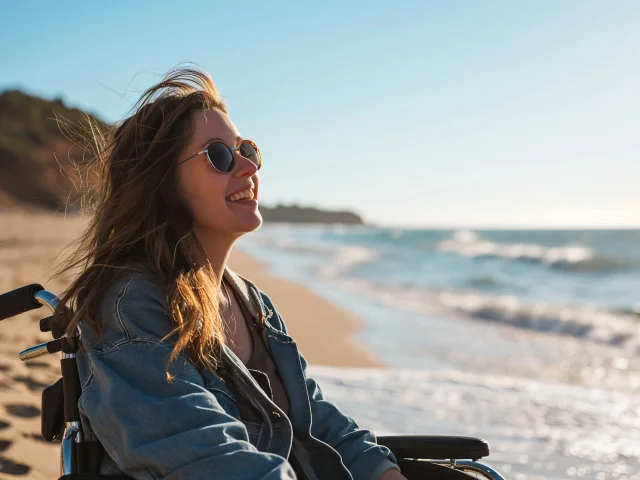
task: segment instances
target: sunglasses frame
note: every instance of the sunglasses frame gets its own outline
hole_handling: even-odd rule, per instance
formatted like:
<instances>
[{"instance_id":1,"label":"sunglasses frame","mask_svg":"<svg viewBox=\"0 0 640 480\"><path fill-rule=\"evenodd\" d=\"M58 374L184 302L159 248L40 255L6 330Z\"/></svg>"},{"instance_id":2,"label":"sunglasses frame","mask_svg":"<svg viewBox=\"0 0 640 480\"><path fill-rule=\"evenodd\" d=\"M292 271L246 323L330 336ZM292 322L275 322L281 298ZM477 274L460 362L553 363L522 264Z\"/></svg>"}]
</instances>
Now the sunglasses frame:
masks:
<instances>
[{"instance_id":1,"label":"sunglasses frame","mask_svg":"<svg viewBox=\"0 0 640 480\"><path fill-rule=\"evenodd\" d=\"M229 173L235 168L235 154L236 150L241 157L240 149L241 145L246 142L250 144L255 150L258 157L259 163L257 166L258 171L261 167L262 162L260 150L254 142L248 139L242 139L238 145L232 147L223 141L216 139L209 143L202 151L198 152L176 164L179 165L204 153L206 156L208 163L218 172L223 174L225 173ZM215 143L219 143L223 145L231 152L232 160L229 170L225 172L218 169L213 163L208 152L209 147Z\"/></svg>"}]
</instances>

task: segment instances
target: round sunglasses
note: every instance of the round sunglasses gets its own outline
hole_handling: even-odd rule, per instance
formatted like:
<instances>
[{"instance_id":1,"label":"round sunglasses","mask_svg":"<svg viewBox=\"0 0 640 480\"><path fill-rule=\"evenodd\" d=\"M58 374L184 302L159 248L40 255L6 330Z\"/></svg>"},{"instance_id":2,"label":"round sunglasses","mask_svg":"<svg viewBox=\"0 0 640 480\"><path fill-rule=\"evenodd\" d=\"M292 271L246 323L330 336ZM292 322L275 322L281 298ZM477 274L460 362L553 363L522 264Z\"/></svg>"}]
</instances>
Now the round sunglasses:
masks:
<instances>
[{"instance_id":1,"label":"round sunglasses","mask_svg":"<svg viewBox=\"0 0 640 480\"><path fill-rule=\"evenodd\" d=\"M203 150L177 163L179 165L205 152L208 161L214 169L221 173L228 173L233 170L235 163L235 157L234 152L237 151L242 156L250 160L260 169L261 165L261 154L256 144L250 140L246 139L242 139L238 145L231 147L221 140L214 140Z\"/></svg>"}]
</instances>

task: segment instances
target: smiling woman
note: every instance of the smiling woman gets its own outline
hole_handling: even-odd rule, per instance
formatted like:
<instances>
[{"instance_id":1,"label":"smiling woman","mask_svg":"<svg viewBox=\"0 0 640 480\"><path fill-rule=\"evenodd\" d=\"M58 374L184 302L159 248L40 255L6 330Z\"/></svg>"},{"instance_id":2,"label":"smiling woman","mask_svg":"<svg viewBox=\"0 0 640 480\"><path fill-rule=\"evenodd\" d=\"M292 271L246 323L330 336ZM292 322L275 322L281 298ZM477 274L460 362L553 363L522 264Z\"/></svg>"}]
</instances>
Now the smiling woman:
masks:
<instances>
[{"instance_id":1,"label":"smiling woman","mask_svg":"<svg viewBox=\"0 0 640 480\"><path fill-rule=\"evenodd\" d=\"M216 248L216 252L211 252L210 258L215 258L241 235L259 228L262 222L257 206L257 195L259 187L259 178L257 171L261 165L261 158L258 147L252 141L242 139L232 121L224 111L217 109L210 110L195 110L190 115L192 134L181 153L180 158L187 157L177 163L178 172L177 189L181 200L186 204L193 219L193 227L199 238L214 233L215 237L203 243L203 248ZM253 208L236 209L236 205L252 206ZM236 201L250 196L251 200L236 203ZM218 268L217 275L223 270Z\"/></svg>"},{"instance_id":2,"label":"smiling woman","mask_svg":"<svg viewBox=\"0 0 640 480\"><path fill-rule=\"evenodd\" d=\"M307 362L288 333L285 322L266 293L226 265L236 239L261 227L262 220L258 207L260 152L257 144L241 137L209 76L195 69L174 70L142 96L133 114L92 147L104 181L96 202L94 215L75 255L61 266L59 274L79 265L85 267L61 298L56 313L61 317L66 305L73 310L65 328L70 335L79 327L83 340L77 359L82 389L79 405L86 431L93 432L106 451L99 473L123 473L134 478L245 479L403 479L392 452L325 398L316 381L306 373Z\"/></svg>"}]
</instances>

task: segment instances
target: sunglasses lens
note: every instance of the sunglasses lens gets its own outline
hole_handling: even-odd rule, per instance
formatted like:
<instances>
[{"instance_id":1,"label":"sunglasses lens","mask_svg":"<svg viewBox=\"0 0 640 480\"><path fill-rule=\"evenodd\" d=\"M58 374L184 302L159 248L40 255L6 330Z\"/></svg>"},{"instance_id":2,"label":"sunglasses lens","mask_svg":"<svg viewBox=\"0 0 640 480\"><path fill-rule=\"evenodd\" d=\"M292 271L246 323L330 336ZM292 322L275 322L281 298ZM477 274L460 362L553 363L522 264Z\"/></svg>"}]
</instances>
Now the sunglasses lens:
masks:
<instances>
[{"instance_id":1,"label":"sunglasses lens","mask_svg":"<svg viewBox=\"0 0 640 480\"><path fill-rule=\"evenodd\" d=\"M233 166L233 155L229 148L224 144L220 142L213 142L208 146L207 151L210 163L219 171L225 173L230 171Z\"/></svg>"},{"instance_id":2,"label":"sunglasses lens","mask_svg":"<svg viewBox=\"0 0 640 480\"><path fill-rule=\"evenodd\" d=\"M244 157L252 161L259 169L261 166L261 156L259 151L255 145L251 141L243 140L239 147L239 153Z\"/></svg>"}]
</instances>

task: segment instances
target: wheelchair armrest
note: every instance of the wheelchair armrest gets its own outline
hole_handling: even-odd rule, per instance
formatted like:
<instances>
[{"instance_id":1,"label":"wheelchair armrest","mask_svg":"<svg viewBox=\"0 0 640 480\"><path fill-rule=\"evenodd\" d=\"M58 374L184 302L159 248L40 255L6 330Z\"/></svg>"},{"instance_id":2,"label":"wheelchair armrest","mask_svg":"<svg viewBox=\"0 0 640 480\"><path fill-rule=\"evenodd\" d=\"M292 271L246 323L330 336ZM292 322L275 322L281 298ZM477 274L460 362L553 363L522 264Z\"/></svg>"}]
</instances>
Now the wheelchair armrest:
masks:
<instances>
[{"instance_id":1,"label":"wheelchair armrest","mask_svg":"<svg viewBox=\"0 0 640 480\"><path fill-rule=\"evenodd\" d=\"M445 460L470 459L474 461L489 455L489 445L485 440L473 437L455 436L395 435L394 435L392 436L377 436L377 443L387 447L399 458Z\"/></svg>"}]
</instances>

